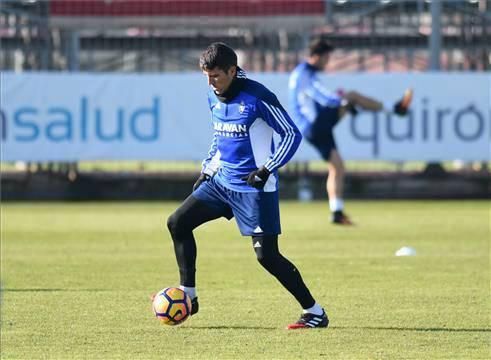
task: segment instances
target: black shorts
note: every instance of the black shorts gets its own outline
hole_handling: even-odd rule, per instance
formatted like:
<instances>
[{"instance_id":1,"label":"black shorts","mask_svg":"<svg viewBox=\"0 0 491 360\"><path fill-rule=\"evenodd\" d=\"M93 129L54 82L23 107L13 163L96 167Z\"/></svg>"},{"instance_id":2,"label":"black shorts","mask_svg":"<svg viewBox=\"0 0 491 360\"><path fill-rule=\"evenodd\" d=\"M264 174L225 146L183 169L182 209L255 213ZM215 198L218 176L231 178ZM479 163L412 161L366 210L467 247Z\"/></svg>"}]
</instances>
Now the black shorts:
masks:
<instances>
[{"instance_id":1,"label":"black shorts","mask_svg":"<svg viewBox=\"0 0 491 360\"><path fill-rule=\"evenodd\" d=\"M339 108L333 108L325 107L319 114L312 126L310 133L306 138L319 152L324 160L328 161L332 150L337 148L333 132L334 128L339 121Z\"/></svg>"}]
</instances>

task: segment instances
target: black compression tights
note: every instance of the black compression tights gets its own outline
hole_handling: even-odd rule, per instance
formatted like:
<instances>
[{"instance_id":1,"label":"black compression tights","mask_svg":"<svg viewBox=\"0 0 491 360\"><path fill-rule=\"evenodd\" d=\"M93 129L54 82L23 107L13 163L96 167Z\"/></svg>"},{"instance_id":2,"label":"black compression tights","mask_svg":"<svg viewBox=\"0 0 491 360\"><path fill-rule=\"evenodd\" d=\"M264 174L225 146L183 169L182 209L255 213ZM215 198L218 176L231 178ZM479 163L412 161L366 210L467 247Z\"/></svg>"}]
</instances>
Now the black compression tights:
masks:
<instances>
[{"instance_id":1,"label":"black compression tights","mask_svg":"<svg viewBox=\"0 0 491 360\"><path fill-rule=\"evenodd\" d=\"M221 217L222 214L212 210L202 202L191 196L189 196L173 214L168 218L167 225L173 241L175 254L179 268L181 285L188 287L195 287L196 257L197 252L195 239L193 234L193 230L200 225L211 220Z\"/></svg>"},{"instance_id":2,"label":"black compression tights","mask_svg":"<svg viewBox=\"0 0 491 360\"><path fill-rule=\"evenodd\" d=\"M190 196L183 203L168 219L167 224L172 237L176 257L179 268L181 285L195 288L196 258L197 251L195 239L193 235L193 230L200 225L211 220L221 217L223 214L210 208L202 202ZM304 309L308 308L314 305L315 301L303 281L298 269L278 251L278 235L265 235L263 236L253 236L252 241L257 258L260 264L270 273L277 278L280 283L293 295ZM260 247L256 244L259 243Z\"/></svg>"},{"instance_id":3,"label":"black compression tights","mask_svg":"<svg viewBox=\"0 0 491 360\"><path fill-rule=\"evenodd\" d=\"M292 263L279 252L277 235L265 235L261 236L253 236L252 241L257 258L260 264L270 273L277 278L280 283L292 294L304 309L312 307L315 303L315 301L309 291L302 278L300 273L293 263ZM258 247L257 243L258 243L262 246Z\"/></svg>"}]
</instances>

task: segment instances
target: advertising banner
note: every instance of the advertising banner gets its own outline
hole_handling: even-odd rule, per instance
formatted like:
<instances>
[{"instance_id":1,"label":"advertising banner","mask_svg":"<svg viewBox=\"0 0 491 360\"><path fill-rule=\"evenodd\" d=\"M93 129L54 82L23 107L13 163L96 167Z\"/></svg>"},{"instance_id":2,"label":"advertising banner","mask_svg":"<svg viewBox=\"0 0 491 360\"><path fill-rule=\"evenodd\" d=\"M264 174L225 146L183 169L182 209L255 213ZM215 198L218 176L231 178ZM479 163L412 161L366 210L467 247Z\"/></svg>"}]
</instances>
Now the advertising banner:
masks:
<instances>
[{"instance_id":1,"label":"advertising banner","mask_svg":"<svg viewBox=\"0 0 491 360\"><path fill-rule=\"evenodd\" d=\"M1 161L71 161L94 160L201 160L207 155L213 132L207 100L207 82L202 73L138 74L40 73L1 73L0 114ZM447 160L480 161L489 160L491 128L490 123L490 101L491 75L487 73L431 73L367 74L324 75L322 79L328 89L354 90L387 103L394 103L408 86L413 88L415 93L410 115L406 117L362 112L354 118L347 116L336 127L336 138L340 152L346 160L441 161ZM288 74L252 73L250 77L261 82L277 95L284 107L288 109ZM311 160L321 158L304 140L294 160Z\"/></svg>"}]
</instances>

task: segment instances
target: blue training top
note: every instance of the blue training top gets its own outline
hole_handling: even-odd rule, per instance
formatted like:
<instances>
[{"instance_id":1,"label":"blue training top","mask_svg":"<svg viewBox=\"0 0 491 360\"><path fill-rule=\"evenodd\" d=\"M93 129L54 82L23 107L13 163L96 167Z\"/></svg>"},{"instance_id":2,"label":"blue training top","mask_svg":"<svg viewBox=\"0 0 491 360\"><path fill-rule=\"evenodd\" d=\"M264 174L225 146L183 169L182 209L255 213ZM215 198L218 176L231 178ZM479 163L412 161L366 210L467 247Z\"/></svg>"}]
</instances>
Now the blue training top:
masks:
<instances>
[{"instance_id":1,"label":"blue training top","mask_svg":"<svg viewBox=\"0 0 491 360\"><path fill-rule=\"evenodd\" d=\"M320 112L324 107L336 108L341 106L342 99L340 95L328 91L321 83L317 75L318 69L304 61L296 67L291 74L289 80L289 101L290 111L296 124L304 136L309 137L313 125L317 119Z\"/></svg>"},{"instance_id":2,"label":"blue training top","mask_svg":"<svg viewBox=\"0 0 491 360\"><path fill-rule=\"evenodd\" d=\"M216 173L215 179L224 186L232 190L240 192L256 192L260 191L271 192L278 190L278 182L277 169L287 163L295 153L301 141L302 136L297 128L274 94L261 84L245 77L245 73L241 70L238 74L241 86L239 92L228 100L219 99L211 88L208 94L208 99L211 112L214 131L213 141L208 156L203 162L202 172L211 176ZM262 191L248 185L242 178L264 165L271 173ZM273 139L273 132L279 134L280 139L276 147Z\"/></svg>"}]
</instances>

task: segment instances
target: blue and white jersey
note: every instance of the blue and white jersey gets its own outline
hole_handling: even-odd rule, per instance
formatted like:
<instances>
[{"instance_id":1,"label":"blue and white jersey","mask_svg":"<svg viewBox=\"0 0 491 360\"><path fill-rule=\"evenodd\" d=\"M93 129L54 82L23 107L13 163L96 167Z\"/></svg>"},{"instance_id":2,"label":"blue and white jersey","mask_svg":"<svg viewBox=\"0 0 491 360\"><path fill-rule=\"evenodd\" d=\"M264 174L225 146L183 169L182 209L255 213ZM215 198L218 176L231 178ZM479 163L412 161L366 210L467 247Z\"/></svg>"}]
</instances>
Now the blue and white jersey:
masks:
<instances>
[{"instance_id":1,"label":"blue and white jersey","mask_svg":"<svg viewBox=\"0 0 491 360\"><path fill-rule=\"evenodd\" d=\"M326 107L335 108L340 107L342 99L338 94L330 92L322 85L317 75L317 69L306 62L302 62L296 67L291 74L289 80L289 101L290 111L296 124L304 136L308 136L313 124L316 120L321 110Z\"/></svg>"},{"instance_id":2,"label":"blue and white jersey","mask_svg":"<svg viewBox=\"0 0 491 360\"><path fill-rule=\"evenodd\" d=\"M208 156L203 162L202 172L211 175L215 174L215 179L224 186L232 190L240 192L256 192L260 191L271 192L278 190L278 180L277 169L287 163L295 153L301 141L301 134L274 94L261 84L248 78L238 79L241 85L240 90L234 97L222 103L211 88L208 97L214 131L213 141ZM271 173L262 191L248 185L242 178L264 165ZM276 147L273 140L273 132L278 133L280 139Z\"/></svg>"}]
</instances>

